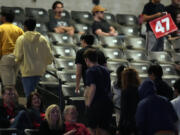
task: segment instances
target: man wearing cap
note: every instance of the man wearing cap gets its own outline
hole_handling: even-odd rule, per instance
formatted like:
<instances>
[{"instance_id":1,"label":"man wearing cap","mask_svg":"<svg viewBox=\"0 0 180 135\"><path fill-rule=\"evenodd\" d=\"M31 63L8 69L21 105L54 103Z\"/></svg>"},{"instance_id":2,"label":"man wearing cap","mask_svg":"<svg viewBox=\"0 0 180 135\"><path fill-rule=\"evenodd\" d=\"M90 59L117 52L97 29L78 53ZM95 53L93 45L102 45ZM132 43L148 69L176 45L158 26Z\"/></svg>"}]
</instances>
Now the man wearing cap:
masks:
<instances>
[{"instance_id":1,"label":"man wearing cap","mask_svg":"<svg viewBox=\"0 0 180 135\"><path fill-rule=\"evenodd\" d=\"M110 26L110 25L104 18L104 11L107 10L99 5L96 5L92 10L93 15L94 17L94 21L92 25L92 29L93 33L94 34L98 36L117 36L118 34L114 28L115 27Z\"/></svg>"}]
</instances>

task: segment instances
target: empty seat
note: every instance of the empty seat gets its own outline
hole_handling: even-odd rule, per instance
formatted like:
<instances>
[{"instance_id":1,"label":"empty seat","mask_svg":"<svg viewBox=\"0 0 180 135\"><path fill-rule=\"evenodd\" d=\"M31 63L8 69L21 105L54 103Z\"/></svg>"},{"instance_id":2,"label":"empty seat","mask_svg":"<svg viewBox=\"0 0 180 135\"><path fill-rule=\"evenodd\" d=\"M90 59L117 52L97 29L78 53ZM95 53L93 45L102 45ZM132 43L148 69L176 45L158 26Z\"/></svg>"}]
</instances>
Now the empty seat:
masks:
<instances>
[{"instance_id":1,"label":"empty seat","mask_svg":"<svg viewBox=\"0 0 180 135\"><path fill-rule=\"evenodd\" d=\"M57 76L55 72L48 72L44 74L41 78L39 83L43 85L58 85L59 84Z\"/></svg>"},{"instance_id":2,"label":"empty seat","mask_svg":"<svg viewBox=\"0 0 180 135\"><path fill-rule=\"evenodd\" d=\"M55 64L57 69L59 70L66 69L71 70L75 69L76 65L75 67L75 59L73 58L55 58Z\"/></svg>"},{"instance_id":3,"label":"empty seat","mask_svg":"<svg viewBox=\"0 0 180 135\"><path fill-rule=\"evenodd\" d=\"M1 12L6 12L13 11L15 15L14 21L22 21L23 22L25 18L24 10L20 7L10 7L2 6L1 8Z\"/></svg>"},{"instance_id":4,"label":"empty seat","mask_svg":"<svg viewBox=\"0 0 180 135\"><path fill-rule=\"evenodd\" d=\"M173 63L170 55L166 52L149 52L148 56L149 60L153 61L151 62L165 63Z\"/></svg>"},{"instance_id":5,"label":"empty seat","mask_svg":"<svg viewBox=\"0 0 180 135\"><path fill-rule=\"evenodd\" d=\"M24 28L23 22L19 21L13 21L13 24L21 28L21 29L25 29Z\"/></svg>"},{"instance_id":6,"label":"empty seat","mask_svg":"<svg viewBox=\"0 0 180 135\"><path fill-rule=\"evenodd\" d=\"M170 64L160 64L163 70L163 74L166 75L177 75L174 65Z\"/></svg>"},{"instance_id":7,"label":"empty seat","mask_svg":"<svg viewBox=\"0 0 180 135\"><path fill-rule=\"evenodd\" d=\"M64 19L70 19L70 14L67 10L63 10L63 12L61 14L61 18ZM54 18L55 15L53 10L51 9L48 10L49 16L49 18Z\"/></svg>"},{"instance_id":8,"label":"empty seat","mask_svg":"<svg viewBox=\"0 0 180 135\"><path fill-rule=\"evenodd\" d=\"M111 23L116 23L116 20L114 15L110 13L104 13L104 18L108 23L113 24Z\"/></svg>"},{"instance_id":9,"label":"empty seat","mask_svg":"<svg viewBox=\"0 0 180 135\"><path fill-rule=\"evenodd\" d=\"M49 19L48 14L46 10L42 8L25 8L26 16L26 17L30 18L34 18L37 20L35 21L46 23L50 20Z\"/></svg>"},{"instance_id":10,"label":"empty seat","mask_svg":"<svg viewBox=\"0 0 180 135\"><path fill-rule=\"evenodd\" d=\"M0 128L0 135L13 135L14 133L14 135L18 134L18 132L16 128Z\"/></svg>"},{"instance_id":11,"label":"empty seat","mask_svg":"<svg viewBox=\"0 0 180 135\"><path fill-rule=\"evenodd\" d=\"M174 40L173 43L173 47L175 51L180 52L180 39L176 39L178 40Z\"/></svg>"},{"instance_id":12,"label":"empty seat","mask_svg":"<svg viewBox=\"0 0 180 135\"><path fill-rule=\"evenodd\" d=\"M164 51L171 52L173 51L172 45L173 46L165 37L164 44Z\"/></svg>"},{"instance_id":13,"label":"empty seat","mask_svg":"<svg viewBox=\"0 0 180 135\"><path fill-rule=\"evenodd\" d=\"M46 24L37 22L36 25L36 26L35 30L41 33L45 33L48 32L48 28L47 28Z\"/></svg>"},{"instance_id":14,"label":"empty seat","mask_svg":"<svg viewBox=\"0 0 180 135\"><path fill-rule=\"evenodd\" d=\"M136 16L135 15L123 14L117 14L116 17L117 22L121 25L125 25L130 26L137 25L138 24L138 20Z\"/></svg>"},{"instance_id":15,"label":"empty seat","mask_svg":"<svg viewBox=\"0 0 180 135\"><path fill-rule=\"evenodd\" d=\"M121 37L117 36L101 36L99 39L101 44L103 47L114 48L123 48L123 39Z\"/></svg>"},{"instance_id":16,"label":"empty seat","mask_svg":"<svg viewBox=\"0 0 180 135\"><path fill-rule=\"evenodd\" d=\"M63 82L68 83L75 83L76 81L76 71L74 70L64 70L62 71L58 71L58 76Z\"/></svg>"},{"instance_id":17,"label":"empty seat","mask_svg":"<svg viewBox=\"0 0 180 135\"><path fill-rule=\"evenodd\" d=\"M74 45L73 38L67 34L63 34L53 33L48 33L50 41L55 45Z\"/></svg>"},{"instance_id":18,"label":"empty seat","mask_svg":"<svg viewBox=\"0 0 180 135\"><path fill-rule=\"evenodd\" d=\"M147 72L147 71L149 67L150 63L138 63L132 62L134 63L130 63L129 66L132 67L137 70L139 74L145 74L146 76Z\"/></svg>"},{"instance_id":19,"label":"empty seat","mask_svg":"<svg viewBox=\"0 0 180 135\"><path fill-rule=\"evenodd\" d=\"M69 83L62 85L62 91L64 96L67 97L83 97L84 91L83 85L81 83L80 88L80 92L79 93L75 93L76 84L67 84Z\"/></svg>"},{"instance_id":20,"label":"empty seat","mask_svg":"<svg viewBox=\"0 0 180 135\"><path fill-rule=\"evenodd\" d=\"M124 60L126 61L120 61L116 60L118 61L113 60L115 61L109 60L107 62L107 66L110 71L116 72L117 68L122 65L126 66L127 68L128 64L128 61Z\"/></svg>"},{"instance_id":21,"label":"empty seat","mask_svg":"<svg viewBox=\"0 0 180 135\"><path fill-rule=\"evenodd\" d=\"M55 57L63 57L67 58L67 57L71 58L75 58L76 54L75 49L71 47L67 46L53 46L52 49Z\"/></svg>"},{"instance_id":22,"label":"empty seat","mask_svg":"<svg viewBox=\"0 0 180 135\"><path fill-rule=\"evenodd\" d=\"M142 62L145 63L143 62L149 63L147 56L145 51L139 50L126 50L124 51L125 57L128 61L135 62Z\"/></svg>"},{"instance_id":23,"label":"empty seat","mask_svg":"<svg viewBox=\"0 0 180 135\"><path fill-rule=\"evenodd\" d=\"M91 33L91 29L88 25L84 24L81 24L77 23L73 25L75 29L75 32L78 33L84 34L85 33Z\"/></svg>"},{"instance_id":24,"label":"empty seat","mask_svg":"<svg viewBox=\"0 0 180 135\"><path fill-rule=\"evenodd\" d=\"M163 78L169 85L169 86L173 87L173 86L177 79L179 79L179 76L174 76L168 75L164 75Z\"/></svg>"},{"instance_id":25,"label":"empty seat","mask_svg":"<svg viewBox=\"0 0 180 135\"><path fill-rule=\"evenodd\" d=\"M122 25L118 27L118 30L119 34L122 34L126 36L138 36L139 34L139 32L138 27L134 26L124 26Z\"/></svg>"},{"instance_id":26,"label":"empty seat","mask_svg":"<svg viewBox=\"0 0 180 135\"><path fill-rule=\"evenodd\" d=\"M123 60L124 62L124 56L123 51L119 49L107 48L103 48L102 50L106 57L109 59Z\"/></svg>"},{"instance_id":27,"label":"empty seat","mask_svg":"<svg viewBox=\"0 0 180 135\"><path fill-rule=\"evenodd\" d=\"M91 25L93 21L93 18L91 13L87 11L71 11L71 15L73 20L74 20L78 23L81 23Z\"/></svg>"},{"instance_id":28,"label":"empty seat","mask_svg":"<svg viewBox=\"0 0 180 135\"><path fill-rule=\"evenodd\" d=\"M173 60L176 64L180 64L180 53L172 53L172 58Z\"/></svg>"},{"instance_id":29,"label":"empty seat","mask_svg":"<svg viewBox=\"0 0 180 135\"><path fill-rule=\"evenodd\" d=\"M125 47L129 49L136 49L141 50L145 50L145 44L146 44L144 39L141 37L126 37L125 40Z\"/></svg>"}]
</instances>

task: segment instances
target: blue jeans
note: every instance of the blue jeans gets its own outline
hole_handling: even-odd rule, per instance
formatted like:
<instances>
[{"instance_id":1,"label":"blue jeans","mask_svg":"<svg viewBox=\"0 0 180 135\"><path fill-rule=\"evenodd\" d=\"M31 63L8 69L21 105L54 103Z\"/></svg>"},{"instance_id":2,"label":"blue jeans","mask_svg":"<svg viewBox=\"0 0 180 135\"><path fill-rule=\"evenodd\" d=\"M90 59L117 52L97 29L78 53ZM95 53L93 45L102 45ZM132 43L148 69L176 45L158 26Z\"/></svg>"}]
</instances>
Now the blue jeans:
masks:
<instances>
[{"instance_id":1,"label":"blue jeans","mask_svg":"<svg viewBox=\"0 0 180 135\"><path fill-rule=\"evenodd\" d=\"M26 97L28 97L32 91L34 91L40 79L40 76L34 76L30 77L22 77L22 82L25 94Z\"/></svg>"}]
</instances>

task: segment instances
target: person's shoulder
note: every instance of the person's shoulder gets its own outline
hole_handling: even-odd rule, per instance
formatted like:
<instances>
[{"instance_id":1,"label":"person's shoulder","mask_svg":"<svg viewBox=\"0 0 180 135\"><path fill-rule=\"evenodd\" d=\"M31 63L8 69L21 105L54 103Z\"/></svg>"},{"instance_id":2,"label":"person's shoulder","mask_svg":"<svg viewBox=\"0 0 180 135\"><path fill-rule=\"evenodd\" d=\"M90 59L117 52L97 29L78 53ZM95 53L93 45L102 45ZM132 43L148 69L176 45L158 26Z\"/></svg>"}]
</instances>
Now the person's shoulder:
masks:
<instances>
[{"instance_id":1,"label":"person's shoulder","mask_svg":"<svg viewBox=\"0 0 180 135\"><path fill-rule=\"evenodd\" d=\"M180 103L180 96L176 97L175 99L171 100L171 103L174 105L178 103L179 105Z\"/></svg>"},{"instance_id":2,"label":"person's shoulder","mask_svg":"<svg viewBox=\"0 0 180 135\"><path fill-rule=\"evenodd\" d=\"M144 7L147 8L151 7L153 4L152 2L149 2L145 4Z\"/></svg>"}]
</instances>

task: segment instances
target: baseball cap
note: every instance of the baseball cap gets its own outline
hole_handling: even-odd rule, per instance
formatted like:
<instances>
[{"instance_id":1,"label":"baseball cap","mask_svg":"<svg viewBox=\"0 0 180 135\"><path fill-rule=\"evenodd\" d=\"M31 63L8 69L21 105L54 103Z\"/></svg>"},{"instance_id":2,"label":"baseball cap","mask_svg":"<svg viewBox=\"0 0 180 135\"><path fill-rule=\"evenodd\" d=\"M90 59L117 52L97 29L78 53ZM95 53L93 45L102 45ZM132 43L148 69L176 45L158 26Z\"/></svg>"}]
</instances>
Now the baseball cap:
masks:
<instances>
[{"instance_id":1,"label":"baseball cap","mask_svg":"<svg viewBox=\"0 0 180 135\"><path fill-rule=\"evenodd\" d=\"M92 11L93 13L96 12L106 11L106 9L99 5L97 5L93 7Z\"/></svg>"}]
</instances>

